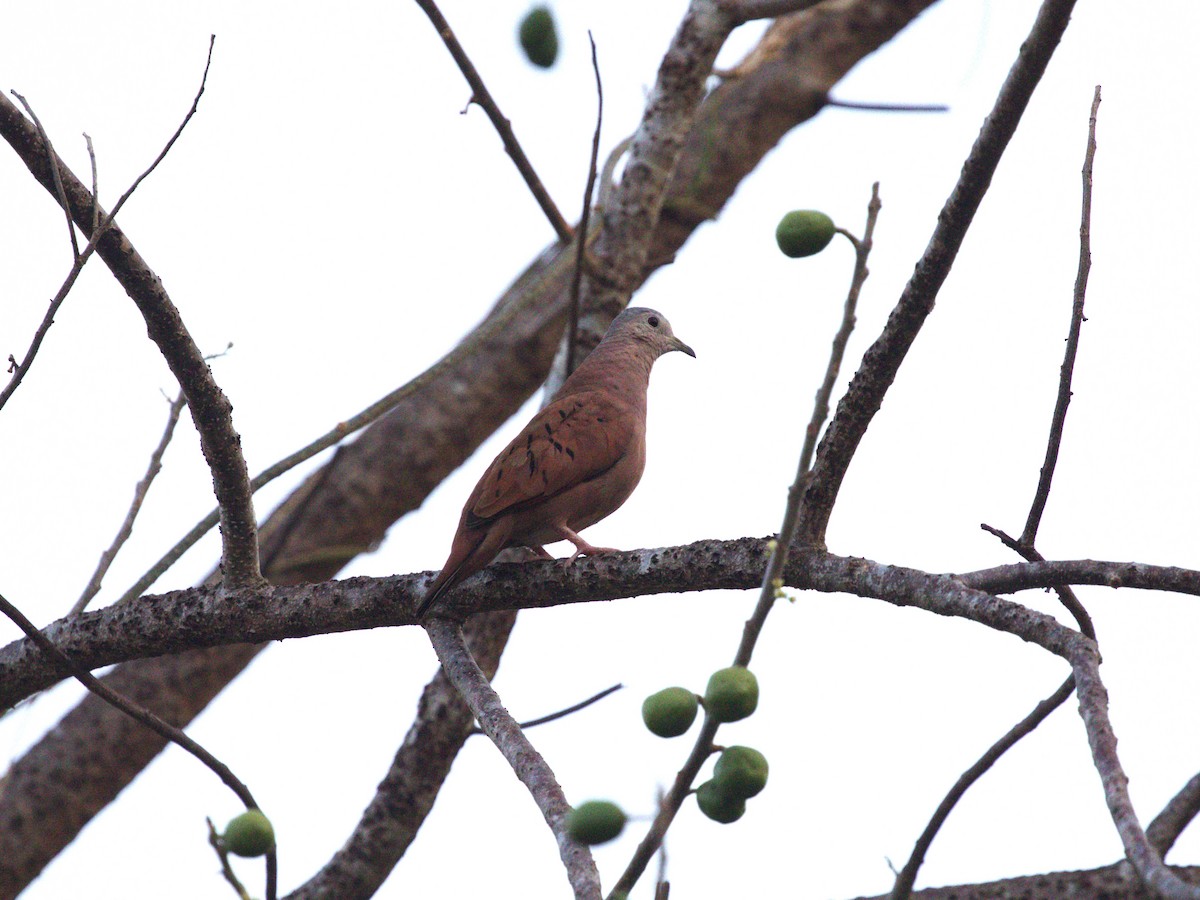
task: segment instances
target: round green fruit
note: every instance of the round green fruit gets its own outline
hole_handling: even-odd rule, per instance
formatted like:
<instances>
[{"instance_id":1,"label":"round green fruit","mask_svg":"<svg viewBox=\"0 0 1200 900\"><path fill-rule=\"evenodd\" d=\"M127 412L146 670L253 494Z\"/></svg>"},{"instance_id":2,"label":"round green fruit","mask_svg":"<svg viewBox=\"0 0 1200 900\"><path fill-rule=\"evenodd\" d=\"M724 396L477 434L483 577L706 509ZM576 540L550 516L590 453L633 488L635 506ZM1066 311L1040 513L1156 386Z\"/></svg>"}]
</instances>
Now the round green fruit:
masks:
<instances>
[{"instance_id":1,"label":"round green fruit","mask_svg":"<svg viewBox=\"0 0 1200 900\"><path fill-rule=\"evenodd\" d=\"M704 697L704 705L709 714L718 722L731 722L745 718L754 712L758 704L759 691L756 677L746 667L734 666L719 670L710 677Z\"/></svg>"},{"instance_id":2,"label":"round green fruit","mask_svg":"<svg viewBox=\"0 0 1200 900\"><path fill-rule=\"evenodd\" d=\"M767 781L769 768L765 755L752 748L743 746L732 746L725 749L719 757L714 767L713 780L727 794L745 799L755 796L763 790Z\"/></svg>"},{"instance_id":3,"label":"round green fruit","mask_svg":"<svg viewBox=\"0 0 1200 900\"><path fill-rule=\"evenodd\" d=\"M835 224L829 216L821 212L813 210L793 210L782 217L776 229L776 240L781 252L790 258L796 258L814 255L824 249L831 241L835 233Z\"/></svg>"},{"instance_id":4,"label":"round green fruit","mask_svg":"<svg viewBox=\"0 0 1200 900\"><path fill-rule=\"evenodd\" d=\"M729 824L741 818L745 811L745 799L731 795L720 787L713 779L702 784L697 790L696 795L698 806L704 815L714 821L724 824Z\"/></svg>"},{"instance_id":5,"label":"round green fruit","mask_svg":"<svg viewBox=\"0 0 1200 900\"><path fill-rule=\"evenodd\" d=\"M592 845L603 843L613 839L621 833L625 825L627 818L622 809L610 801L595 800L586 802L571 810L567 818L567 830L570 837L578 843Z\"/></svg>"},{"instance_id":6,"label":"round green fruit","mask_svg":"<svg viewBox=\"0 0 1200 900\"><path fill-rule=\"evenodd\" d=\"M696 717L698 709L698 699L694 692L682 687L669 687L647 697L642 706L642 717L647 728L655 735L666 738L682 735L689 729Z\"/></svg>"},{"instance_id":7,"label":"round green fruit","mask_svg":"<svg viewBox=\"0 0 1200 900\"><path fill-rule=\"evenodd\" d=\"M235 855L245 857L257 857L265 854L275 847L275 838L272 825L268 818L258 809L250 809L229 821L221 840L226 850Z\"/></svg>"},{"instance_id":8,"label":"round green fruit","mask_svg":"<svg viewBox=\"0 0 1200 900\"><path fill-rule=\"evenodd\" d=\"M518 35L520 44L530 62L541 68L550 68L556 62L558 51L558 40L554 18L549 9L544 6L537 6L530 10L519 25Z\"/></svg>"}]
</instances>

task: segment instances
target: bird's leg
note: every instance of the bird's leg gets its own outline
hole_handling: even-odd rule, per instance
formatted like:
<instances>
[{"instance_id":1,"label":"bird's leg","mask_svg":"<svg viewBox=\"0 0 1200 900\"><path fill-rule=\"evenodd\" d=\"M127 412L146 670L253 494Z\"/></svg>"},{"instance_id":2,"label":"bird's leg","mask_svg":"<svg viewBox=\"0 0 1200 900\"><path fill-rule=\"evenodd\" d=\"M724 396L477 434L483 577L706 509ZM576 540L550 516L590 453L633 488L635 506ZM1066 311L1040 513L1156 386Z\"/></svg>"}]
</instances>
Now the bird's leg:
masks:
<instances>
[{"instance_id":1,"label":"bird's leg","mask_svg":"<svg viewBox=\"0 0 1200 900\"><path fill-rule=\"evenodd\" d=\"M571 565L580 555L593 556L608 553L621 552L618 548L598 547L592 545L578 534L564 525L560 525L556 528L560 536L569 541L576 547L576 551L568 559L566 564Z\"/></svg>"},{"instance_id":2,"label":"bird's leg","mask_svg":"<svg viewBox=\"0 0 1200 900\"><path fill-rule=\"evenodd\" d=\"M531 546L527 548L537 556L537 558L545 560L552 560L556 558L541 546Z\"/></svg>"}]
</instances>

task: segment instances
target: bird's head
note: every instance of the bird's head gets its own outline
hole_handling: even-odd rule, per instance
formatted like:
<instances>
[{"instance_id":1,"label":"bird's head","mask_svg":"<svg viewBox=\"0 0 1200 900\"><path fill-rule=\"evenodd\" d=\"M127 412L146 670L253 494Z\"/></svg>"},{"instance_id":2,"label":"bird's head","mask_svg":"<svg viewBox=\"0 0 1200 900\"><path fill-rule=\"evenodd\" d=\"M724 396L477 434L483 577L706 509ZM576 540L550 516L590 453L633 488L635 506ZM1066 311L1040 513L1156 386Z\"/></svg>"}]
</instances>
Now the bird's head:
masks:
<instances>
[{"instance_id":1,"label":"bird's head","mask_svg":"<svg viewBox=\"0 0 1200 900\"><path fill-rule=\"evenodd\" d=\"M616 337L635 340L648 346L656 351L656 357L672 351L681 351L694 358L696 354L691 347L675 336L669 322L661 313L649 308L631 307L626 309L613 320L604 340Z\"/></svg>"}]
</instances>

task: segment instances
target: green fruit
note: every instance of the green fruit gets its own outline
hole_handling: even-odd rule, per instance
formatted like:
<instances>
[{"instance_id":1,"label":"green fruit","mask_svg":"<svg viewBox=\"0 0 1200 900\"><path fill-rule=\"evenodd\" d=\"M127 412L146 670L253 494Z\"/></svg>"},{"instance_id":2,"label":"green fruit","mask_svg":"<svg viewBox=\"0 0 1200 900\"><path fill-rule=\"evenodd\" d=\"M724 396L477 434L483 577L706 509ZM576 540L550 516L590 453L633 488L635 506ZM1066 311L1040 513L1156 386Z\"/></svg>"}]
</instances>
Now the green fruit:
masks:
<instances>
[{"instance_id":1,"label":"green fruit","mask_svg":"<svg viewBox=\"0 0 1200 900\"><path fill-rule=\"evenodd\" d=\"M755 796L763 790L767 781L769 768L765 756L753 748L742 746L730 746L722 752L715 765L712 780L727 794L744 799Z\"/></svg>"},{"instance_id":2,"label":"green fruit","mask_svg":"<svg viewBox=\"0 0 1200 900\"><path fill-rule=\"evenodd\" d=\"M752 714L757 706L759 693L757 679L748 669L739 665L719 670L710 677L704 697L704 703L707 711L717 722L730 722L742 719Z\"/></svg>"},{"instance_id":3,"label":"green fruit","mask_svg":"<svg viewBox=\"0 0 1200 900\"><path fill-rule=\"evenodd\" d=\"M546 6L537 6L530 10L520 23L518 35L520 44L530 62L541 68L550 68L555 63L558 52L558 39L553 15Z\"/></svg>"},{"instance_id":4,"label":"green fruit","mask_svg":"<svg viewBox=\"0 0 1200 900\"><path fill-rule=\"evenodd\" d=\"M274 848L275 838L272 825L268 818L258 809L248 809L247 811L233 818L228 824L222 838L222 843L227 851L238 856L249 857L262 856Z\"/></svg>"},{"instance_id":5,"label":"green fruit","mask_svg":"<svg viewBox=\"0 0 1200 900\"><path fill-rule=\"evenodd\" d=\"M835 225L831 218L822 212L811 210L795 210L784 214L776 229L776 239L780 250L790 258L806 257L820 252L830 243L835 233Z\"/></svg>"},{"instance_id":6,"label":"green fruit","mask_svg":"<svg viewBox=\"0 0 1200 900\"><path fill-rule=\"evenodd\" d=\"M696 717L698 709L698 699L694 693L682 687L670 687L657 692L647 697L642 706L642 717L648 729L657 736L666 738L682 735L689 729Z\"/></svg>"},{"instance_id":7,"label":"green fruit","mask_svg":"<svg viewBox=\"0 0 1200 900\"><path fill-rule=\"evenodd\" d=\"M625 825L627 817L620 807L609 801L594 800L586 802L570 811L567 818L567 831L570 837L579 843L590 845L603 843L613 839L621 833Z\"/></svg>"},{"instance_id":8,"label":"green fruit","mask_svg":"<svg viewBox=\"0 0 1200 900\"><path fill-rule=\"evenodd\" d=\"M723 824L729 824L741 818L745 811L745 800L731 795L724 791L715 781L711 780L704 783L697 789L696 796L698 805L702 813L710 819Z\"/></svg>"}]
</instances>

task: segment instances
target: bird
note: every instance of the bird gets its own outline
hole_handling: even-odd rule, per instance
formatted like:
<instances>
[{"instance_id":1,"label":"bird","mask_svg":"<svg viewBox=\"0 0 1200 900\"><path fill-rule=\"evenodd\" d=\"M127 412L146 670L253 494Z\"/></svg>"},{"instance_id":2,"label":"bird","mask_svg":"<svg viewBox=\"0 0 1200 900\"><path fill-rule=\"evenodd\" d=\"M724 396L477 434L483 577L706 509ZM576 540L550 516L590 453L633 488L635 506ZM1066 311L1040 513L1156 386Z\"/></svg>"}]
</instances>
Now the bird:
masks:
<instances>
[{"instance_id":1,"label":"bird","mask_svg":"<svg viewBox=\"0 0 1200 900\"><path fill-rule=\"evenodd\" d=\"M418 621L448 591L492 562L505 547L528 547L542 559L554 559L542 546L564 539L576 547L567 564L579 557L619 551L592 545L578 533L610 515L630 497L644 471L647 395L650 371L657 358L677 350L695 358L693 349L675 336L667 318L651 308L629 307L615 317L602 340L569 376L555 394L487 468L464 505L447 560L416 609Z\"/></svg>"}]
</instances>

